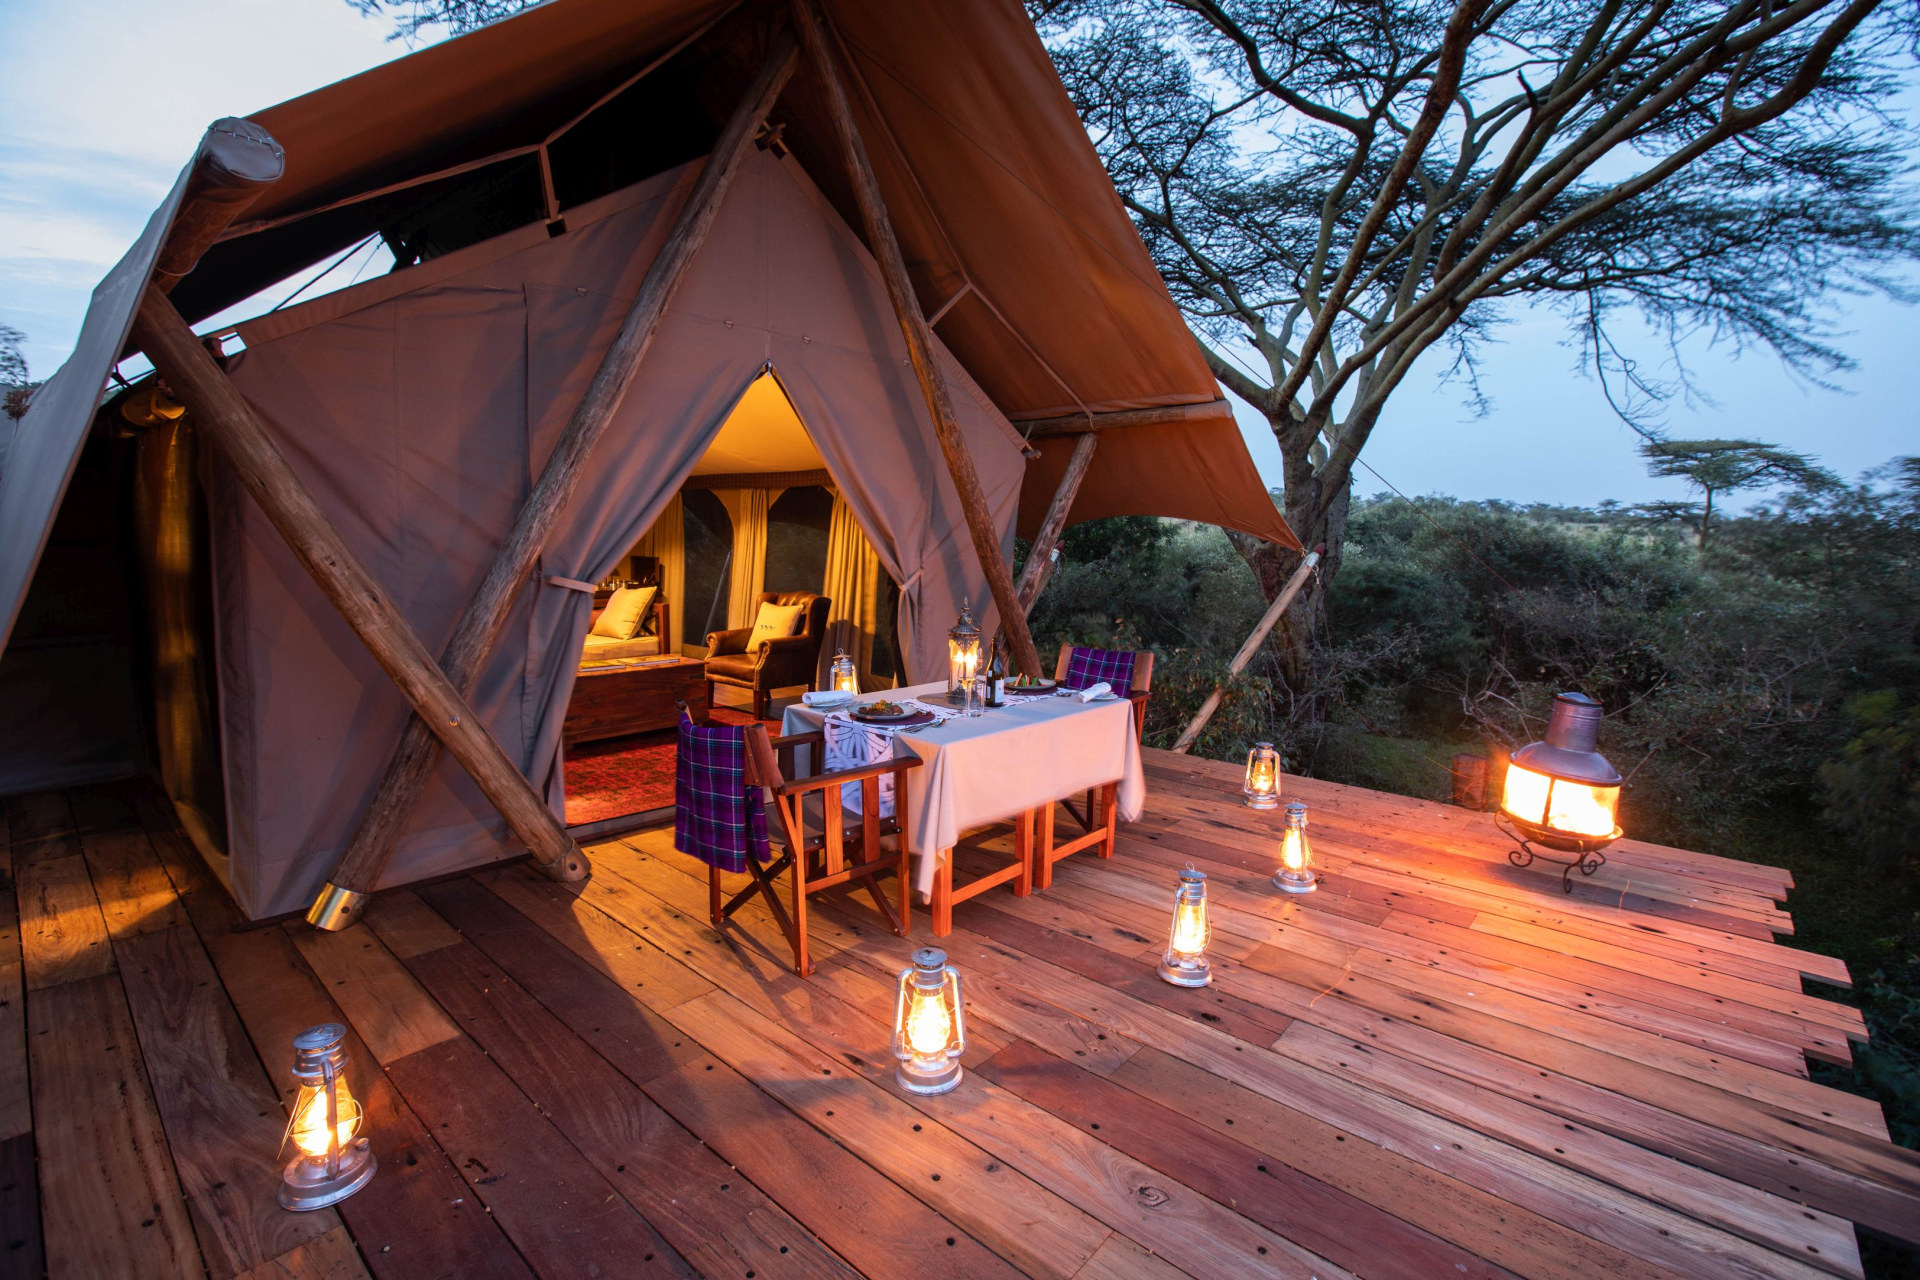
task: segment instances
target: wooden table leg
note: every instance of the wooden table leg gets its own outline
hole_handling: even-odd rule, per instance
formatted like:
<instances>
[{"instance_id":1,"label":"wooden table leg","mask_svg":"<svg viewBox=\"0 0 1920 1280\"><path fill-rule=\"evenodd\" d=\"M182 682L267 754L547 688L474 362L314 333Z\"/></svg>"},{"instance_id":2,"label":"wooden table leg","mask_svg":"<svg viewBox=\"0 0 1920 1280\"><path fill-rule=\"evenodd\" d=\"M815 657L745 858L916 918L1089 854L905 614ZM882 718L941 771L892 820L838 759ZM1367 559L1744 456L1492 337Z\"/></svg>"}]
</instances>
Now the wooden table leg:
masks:
<instances>
[{"instance_id":1,"label":"wooden table leg","mask_svg":"<svg viewBox=\"0 0 1920 1280\"><path fill-rule=\"evenodd\" d=\"M1016 897L1030 896L1034 885L1035 831L1039 818L1037 809L1030 809L1019 814L1015 821L1015 835L1016 855L1021 869L1013 884L1013 891Z\"/></svg>"},{"instance_id":2,"label":"wooden table leg","mask_svg":"<svg viewBox=\"0 0 1920 1280\"><path fill-rule=\"evenodd\" d=\"M1054 846L1055 806L1051 801L1036 809L1037 828L1035 839L1035 886L1043 890L1051 887L1053 878L1053 867L1052 850Z\"/></svg>"},{"instance_id":3,"label":"wooden table leg","mask_svg":"<svg viewBox=\"0 0 1920 1280\"><path fill-rule=\"evenodd\" d=\"M953 850L949 848L938 851L939 863L935 875L930 905L932 919L931 930L936 937L943 937L951 934L953 907Z\"/></svg>"}]
</instances>

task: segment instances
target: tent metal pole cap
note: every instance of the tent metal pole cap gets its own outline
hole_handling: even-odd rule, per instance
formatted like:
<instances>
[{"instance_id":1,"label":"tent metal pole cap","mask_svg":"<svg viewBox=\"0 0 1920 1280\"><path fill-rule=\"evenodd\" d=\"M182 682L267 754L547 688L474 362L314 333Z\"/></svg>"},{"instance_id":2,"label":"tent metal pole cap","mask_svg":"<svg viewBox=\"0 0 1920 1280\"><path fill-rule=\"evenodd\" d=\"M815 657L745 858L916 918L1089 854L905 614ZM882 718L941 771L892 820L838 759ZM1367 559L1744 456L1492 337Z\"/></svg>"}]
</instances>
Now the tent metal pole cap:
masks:
<instances>
[{"instance_id":1,"label":"tent metal pole cap","mask_svg":"<svg viewBox=\"0 0 1920 1280\"><path fill-rule=\"evenodd\" d=\"M340 931L357 922L363 914L369 895L328 882L306 915L308 923L324 931Z\"/></svg>"}]
</instances>

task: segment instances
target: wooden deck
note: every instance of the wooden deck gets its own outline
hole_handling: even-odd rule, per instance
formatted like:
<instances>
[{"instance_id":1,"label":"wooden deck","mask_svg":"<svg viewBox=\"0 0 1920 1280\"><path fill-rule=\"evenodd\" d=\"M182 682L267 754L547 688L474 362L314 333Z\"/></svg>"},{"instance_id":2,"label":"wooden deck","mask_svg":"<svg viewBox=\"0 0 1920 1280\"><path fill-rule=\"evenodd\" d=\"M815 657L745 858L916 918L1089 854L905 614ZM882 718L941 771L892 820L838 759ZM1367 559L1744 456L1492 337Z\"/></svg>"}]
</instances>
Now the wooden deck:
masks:
<instances>
[{"instance_id":1,"label":"wooden deck","mask_svg":"<svg viewBox=\"0 0 1920 1280\"><path fill-rule=\"evenodd\" d=\"M8 800L12 891L0 899L0 1276L105 1277L888 1277L1699 1277L1860 1275L1853 1221L1913 1240L1920 1232L1920 1156L1890 1145L1876 1105L1809 1082L1806 1057L1843 1061L1863 1028L1854 1010L1803 992L1803 978L1844 985L1837 963L1779 944L1788 877L1766 867L1628 842L1596 878L1562 897L1556 871L1511 869L1484 815L1326 784L1289 781L1311 814L1325 888L1303 899L1271 892L1274 820L1234 805L1231 768L1149 751L1149 813L1124 831L1116 860L1069 859L1051 890L1024 900L999 891L962 907L947 948L965 976L972 1045L958 1092L917 1100L892 1087L887 1044L892 979L908 949L855 900L813 911L819 974L794 980L764 917L722 939L704 923L704 884L658 831L594 849L595 876L575 893L514 866L380 898L367 923L335 936L292 925L239 931L232 907L146 792L130 786ZM327 1019L344 1019L381 1169L373 1185L334 1211L288 1215L273 1202L290 1035ZM1191 861L1211 873L1217 981L1209 991L1176 990L1153 976L1177 867Z\"/></svg>"}]
</instances>

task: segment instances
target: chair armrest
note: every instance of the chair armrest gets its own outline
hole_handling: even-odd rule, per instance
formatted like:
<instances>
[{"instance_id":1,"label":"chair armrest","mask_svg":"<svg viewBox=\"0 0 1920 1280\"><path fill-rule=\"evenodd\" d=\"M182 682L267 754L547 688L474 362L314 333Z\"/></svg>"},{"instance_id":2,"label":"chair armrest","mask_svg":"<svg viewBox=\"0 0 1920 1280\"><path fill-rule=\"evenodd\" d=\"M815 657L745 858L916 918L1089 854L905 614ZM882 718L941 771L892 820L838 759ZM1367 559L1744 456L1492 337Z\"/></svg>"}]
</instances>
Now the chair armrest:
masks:
<instances>
[{"instance_id":1,"label":"chair armrest","mask_svg":"<svg viewBox=\"0 0 1920 1280\"><path fill-rule=\"evenodd\" d=\"M818 774L788 782L775 789L777 794L791 796L891 773L900 773L920 766L923 762L919 756L905 756L857 767Z\"/></svg>"},{"instance_id":2,"label":"chair armrest","mask_svg":"<svg viewBox=\"0 0 1920 1280\"><path fill-rule=\"evenodd\" d=\"M706 640L710 656L744 653L751 634L751 628L737 628L709 633Z\"/></svg>"},{"instance_id":3,"label":"chair armrest","mask_svg":"<svg viewBox=\"0 0 1920 1280\"><path fill-rule=\"evenodd\" d=\"M824 731L814 731L782 736L770 737L769 745L776 750L784 747L804 745L817 745L824 746Z\"/></svg>"},{"instance_id":4,"label":"chair armrest","mask_svg":"<svg viewBox=\"0 0 1920 1280\"><path fill-rule=\"evenodd\" d=\"M763 660L772 655L789 652L803 652L820 647L814 637L804 634L792 636L779 637L766 641L760 651Z\"/></svg>"}]
</instances>

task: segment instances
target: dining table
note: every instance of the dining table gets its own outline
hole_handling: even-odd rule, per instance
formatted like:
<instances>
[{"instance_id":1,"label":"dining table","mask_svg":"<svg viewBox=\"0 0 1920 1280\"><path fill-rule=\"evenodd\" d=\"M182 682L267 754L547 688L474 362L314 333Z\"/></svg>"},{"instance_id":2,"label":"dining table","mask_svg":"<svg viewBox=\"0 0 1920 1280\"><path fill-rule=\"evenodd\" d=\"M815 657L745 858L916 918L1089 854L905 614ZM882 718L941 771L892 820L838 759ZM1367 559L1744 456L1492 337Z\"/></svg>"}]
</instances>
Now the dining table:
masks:
<instances>
[{"instance_id":1,"label":"dining table","mask_svg":"<svg viewBox=\"0 0 1920 1280\"><path fill-rule=\"evenodd\" d=\"M931 893L937 872L964 832L1012 818L1096 788L1116 783L1118 815L1126 822L1139 818L1145 801L1145 783L1131 701L1118 695L1090 702L1058 691L1022 697L1010 690L1006 705L981 709L976 716L947 705L944 681L859 695L834 707L792 703L783 711L782 734L822 732L828 715L884 699L910 706L919 703L939 712L942 719L889 731L894 756L911 751L925 763L907 774L909 825L906 833L913 858L915 887L922 899Z\"/></svg>"}]
</instances>

